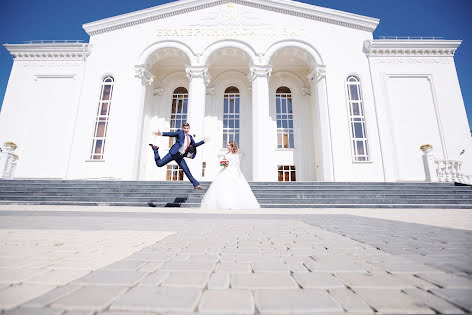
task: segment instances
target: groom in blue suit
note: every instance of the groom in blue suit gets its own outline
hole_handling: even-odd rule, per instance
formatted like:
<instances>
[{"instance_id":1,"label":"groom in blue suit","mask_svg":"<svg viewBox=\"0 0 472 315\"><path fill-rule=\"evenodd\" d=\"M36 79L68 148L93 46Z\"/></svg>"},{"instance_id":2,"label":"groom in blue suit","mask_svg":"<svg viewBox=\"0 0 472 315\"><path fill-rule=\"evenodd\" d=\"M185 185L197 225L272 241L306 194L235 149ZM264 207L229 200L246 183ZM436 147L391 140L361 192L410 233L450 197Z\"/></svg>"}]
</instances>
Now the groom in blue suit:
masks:
<instances>
[{"instance_id":1,"label":"groom in blue suit","mask_svg":"<svg viewBox=\"0 0 472 315\"><path fill-rule=\"evenodd\" d=\"M190 128L190 124L186 122L182 125L182 129L175 132L153 132L154 135L161 136L177 137L176 141L169 151L169 153L161 159L158 152L159 147L152 144L149 144L153 150L155 155L155 162L158 167L161 167L174 160L183 170L187 177L192 183L195 189L200 190L204 189L192 175L183 157L194 159L196 155L196 148L205 143L205 139L195 144L193 137L189 134Z\"/></svg>"}]
</instances>

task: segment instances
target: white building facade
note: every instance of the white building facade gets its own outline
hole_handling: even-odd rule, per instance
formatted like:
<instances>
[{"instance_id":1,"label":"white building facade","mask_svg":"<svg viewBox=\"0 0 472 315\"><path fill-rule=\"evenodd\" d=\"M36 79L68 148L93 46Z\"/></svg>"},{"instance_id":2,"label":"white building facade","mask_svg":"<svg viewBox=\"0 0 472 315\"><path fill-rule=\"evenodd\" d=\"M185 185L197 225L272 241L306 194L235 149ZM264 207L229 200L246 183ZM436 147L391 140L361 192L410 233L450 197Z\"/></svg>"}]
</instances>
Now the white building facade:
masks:
<instances>
[{"instance_id":1,"label":"white building facade","mask_svg":"<svg viewBox=\"0 0 472 315\"><path fill-rule=\"evenodd\" d=\"M380 21L376 19L286 0L181 0L167 4L87 24L83 27L91 37L89 43L58 42L5 45L14 61L0 116L0 142L13 141L18 145L15 178L153 180L186 180L174 162L163 168L156 167L148 142L159 145L161 154L166 154L172 143L165 137L152 136L152 131L177 130L187 120L197 141L207 136L210 140L198 149L197 159L188 162L192 173L198 180L211 180L220 169L218 157L226 152L226 141L235 140L240 146L242 171L250 181L425 181L420 145L431 144L436 158L464 161L464 170L470 169L472 147L470 133L453 57L461 41L441 40L373 40L373 32Z\"/></svg>"}]
</instances>

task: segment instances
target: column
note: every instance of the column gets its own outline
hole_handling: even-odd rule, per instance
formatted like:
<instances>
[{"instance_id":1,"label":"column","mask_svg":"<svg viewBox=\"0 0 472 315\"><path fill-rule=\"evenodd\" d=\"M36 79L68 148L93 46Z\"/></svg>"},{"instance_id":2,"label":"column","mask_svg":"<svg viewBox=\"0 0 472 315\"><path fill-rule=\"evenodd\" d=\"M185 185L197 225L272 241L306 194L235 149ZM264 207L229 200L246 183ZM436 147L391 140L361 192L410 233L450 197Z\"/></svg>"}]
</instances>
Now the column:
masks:
<instances>
[{"instance_id":1,"label":"column","mask_svg":"<svg viewBox=\"0 0 472 315\"><path fill-rule=\"evenodd\" d=\"M313 124L314 138L318 147L315 148L315 155L319 161L315 161L315 166L317 170L317 180L324 181L335 181L333 157L331 128L326 78L326 66L316 66L312 72L308 76L311 85L312 95L312 99L314 106Z\"/></svg>"},{"instance_id":2,"label":"column","mask_svg":"<svg viewBox=\"0 0 472 315\"><path fill-rule=\"evenodd\" d=\"M253 181L265 181L275 177L270 175L276 173L277 169L272 169L272 164L266 162L266 157L274 152L274 148L270 146L271 142L266 139L269 126L269 93L268 80L272 70L272 66L255 66L250 68L249 78L252 83L252 133L253 137L252 141L253 177Z\"/></svg>"},{"instance_id":3,"label":"column","mask_svg":"<svg viewBox=\"0 0 472 315\"><path fill-rule=\"evenodd\" d=\"M187 76L190 82L189 87L188 114L188 121L190 125L190 134L195 135L194 140L198 142L204 139L204 125L203 123L205 114L206 86L210 83L210 77L208 73L208 68L205 66L190 66L186 68ZM195 179L201 180L203 156L202 151L204 147L199 147L197 155L193 160L186 160Z\"/></svg>"},{"instance_id":4,"label":"column","mask_svg":"<svg viewBox=\"0 0 472 315\"><path fill-rule=\"evenodd\" d=\"M135 65L135 77L140 79L136 81L135 90L136 95L138 98L138 106L137 110L138 112L136 133L136 139L137 139L134 150L135 150L134 156L138 157L133 169L133 174L135 174L135 179L138 180L140 179L140 165L142 161L141 153L148 150L147 144L143 145L143 137L144 113L145 109L146 97L147 86L151 86L155 79L155 76L151 74L145 65Z\"/></svg>"}]
</instances>

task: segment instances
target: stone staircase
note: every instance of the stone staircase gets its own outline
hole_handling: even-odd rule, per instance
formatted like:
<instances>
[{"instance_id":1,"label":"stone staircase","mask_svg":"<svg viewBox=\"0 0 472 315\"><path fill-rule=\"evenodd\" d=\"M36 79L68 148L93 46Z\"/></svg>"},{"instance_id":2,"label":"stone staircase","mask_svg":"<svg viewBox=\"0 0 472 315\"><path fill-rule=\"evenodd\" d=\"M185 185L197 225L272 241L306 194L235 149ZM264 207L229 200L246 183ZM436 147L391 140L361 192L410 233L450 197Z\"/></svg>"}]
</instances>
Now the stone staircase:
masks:
<instances>
[{"instance_id":1,"label":"stone staircase","mask_svg":"<svg viewBox=\"0 0 472 315\"><path fill-rule=\"evenodd\" d=\"M452 183L418 183L340 182L250 182L251 187L262 208L269 208L424 208L467 208L472 209L472 186L456 185ZM56 180L0 180L0 205L101 205L124 206L179 207L199 207L205 191L195 191L189 182L114 181ZM203 181L202 185L209 187L210 183Z\"/></svg>"}]
</instances>

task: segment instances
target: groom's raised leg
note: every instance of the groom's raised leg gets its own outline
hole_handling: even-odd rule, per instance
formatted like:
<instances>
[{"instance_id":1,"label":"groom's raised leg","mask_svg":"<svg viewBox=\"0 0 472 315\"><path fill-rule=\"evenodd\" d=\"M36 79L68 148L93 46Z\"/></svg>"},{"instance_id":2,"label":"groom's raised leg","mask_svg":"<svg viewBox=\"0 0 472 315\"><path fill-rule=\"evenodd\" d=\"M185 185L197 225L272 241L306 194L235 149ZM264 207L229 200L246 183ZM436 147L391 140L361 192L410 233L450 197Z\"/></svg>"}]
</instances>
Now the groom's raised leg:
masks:
<instances>
[{"instance_id":1,"label":"groom's raised leg","mask_svg":"<svg viewBox=\"0 0 472 315\"><path fill-rule=\"evenodd\" d=\"M176 159L177 164L181 167L189 180L190 180L194 187L196 187L200 186L199 182L193 177L188 167L188 166L183 157Z\"/></svg>"},{"instance_id":2,"label":"groom's raised leg","mask_svg":"<svg viewBox=\"0 0 472 315\"><path fill-rule=\"evenodd\" d=\"M161 159L160 158L159 154L157 149L154 150L155 158L155 162L158 167L161 167L167 164L174 159L172 155L169 153Z\"/></svg>"}]
</instances>

